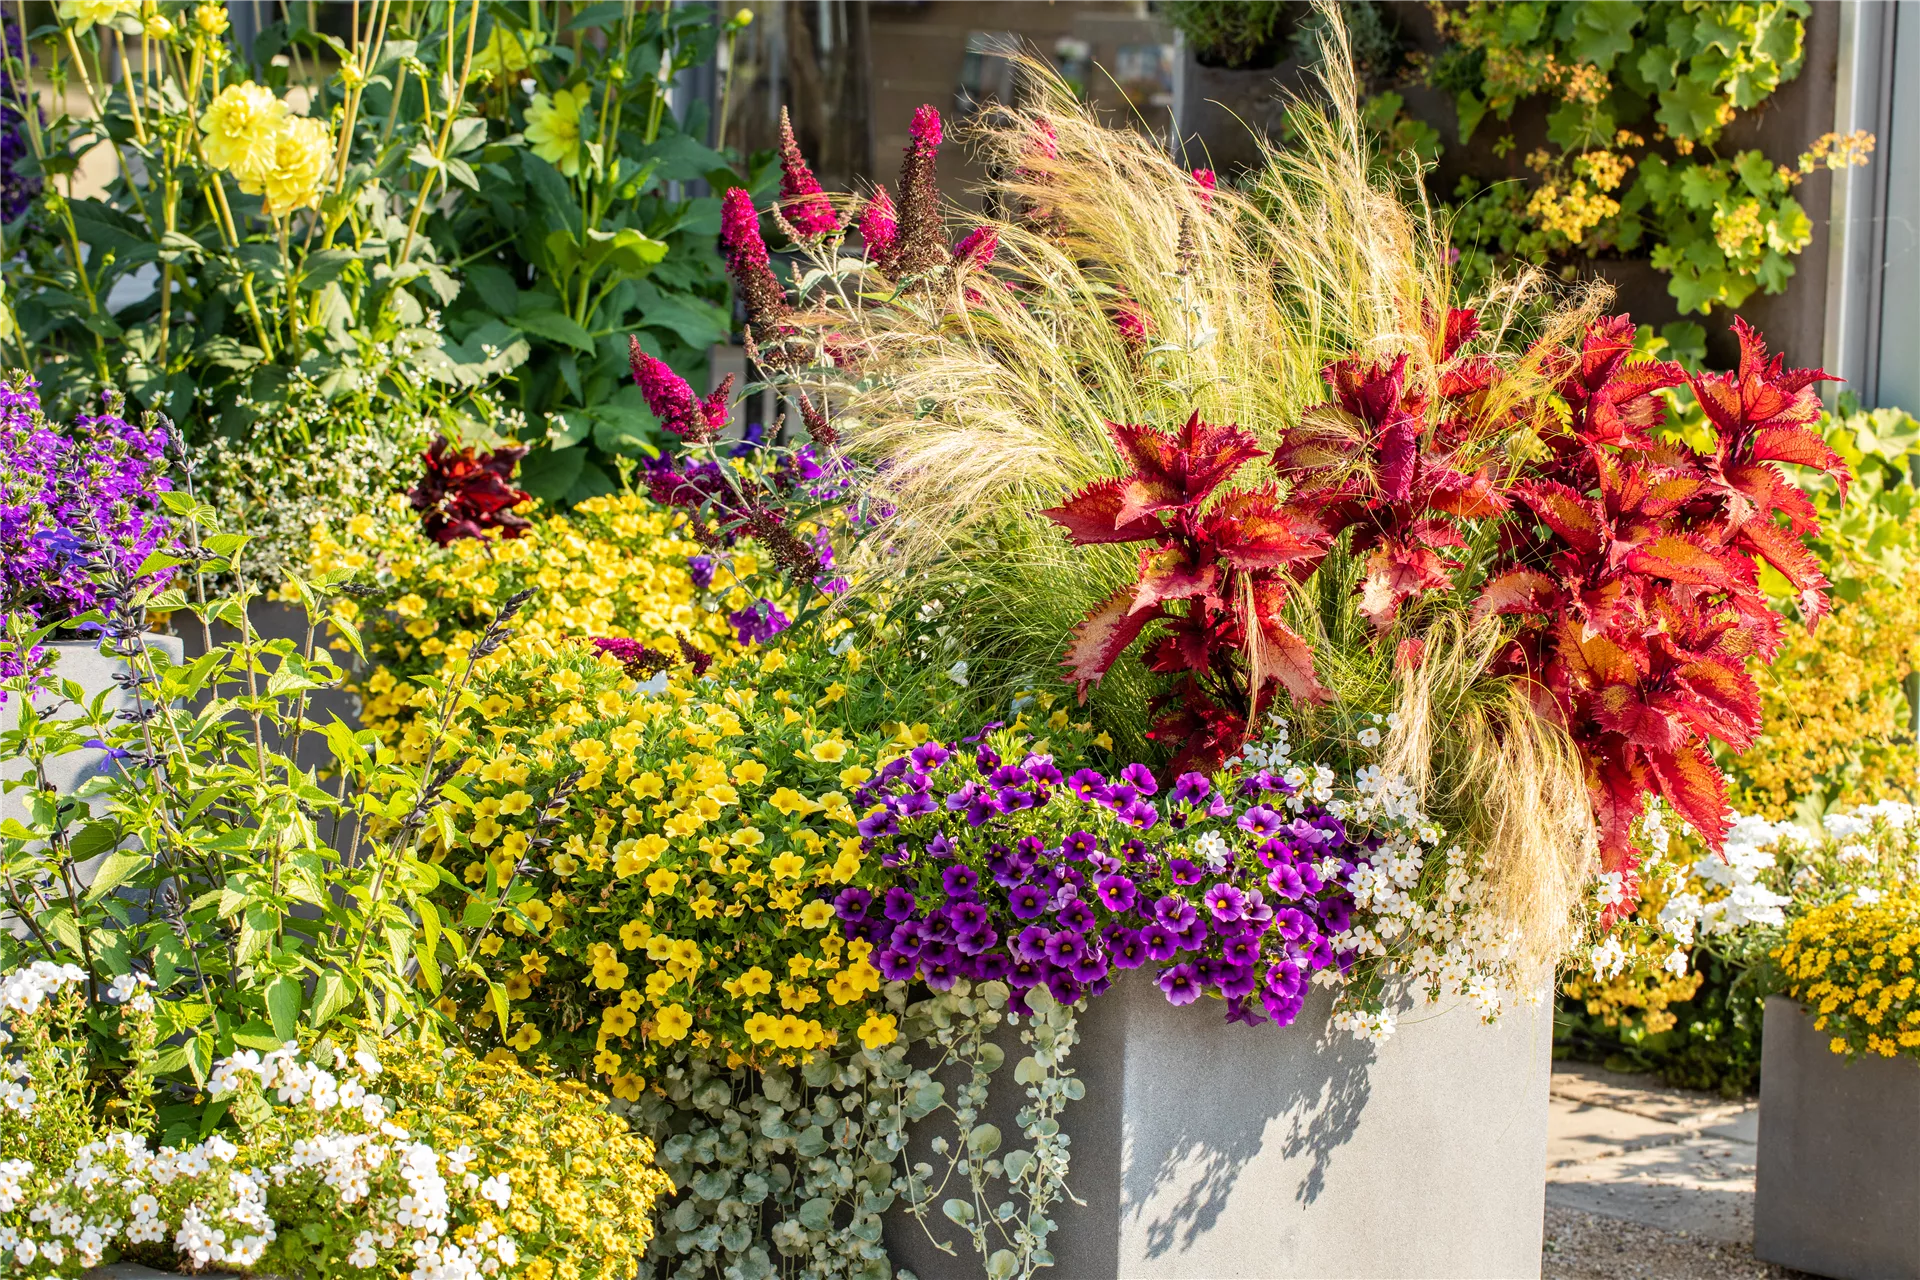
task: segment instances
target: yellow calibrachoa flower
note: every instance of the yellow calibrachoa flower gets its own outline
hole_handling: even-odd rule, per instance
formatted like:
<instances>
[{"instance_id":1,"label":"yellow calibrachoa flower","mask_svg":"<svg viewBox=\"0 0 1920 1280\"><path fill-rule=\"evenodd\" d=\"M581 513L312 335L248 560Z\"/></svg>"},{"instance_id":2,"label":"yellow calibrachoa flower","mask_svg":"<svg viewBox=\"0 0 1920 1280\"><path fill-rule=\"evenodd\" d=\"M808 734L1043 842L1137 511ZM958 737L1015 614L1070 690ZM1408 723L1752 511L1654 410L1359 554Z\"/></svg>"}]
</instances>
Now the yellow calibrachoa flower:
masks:
<instances>
[{"instance_id":1,"label":"yellow calibrachoa flower","mask_svg":"<svg viewBox=\"0 0 1920 1280\"><path fill-rule=\"evenodd\" d=\"M582 117L591 97L591 87L584 83L569 89L563 88L552 94L536 93L527 109L525 136L535 155L552 164L564 175L571 178L579 174L583 155L582 138Z\"/></svg>"},{"instance_id":2,"label":"yellow calibrachoa flower","mask_svg":"<svg viewBox=\"0 0 1920 1280\"><path fill-rule=\"evenodd\" d=\"M208 164L233 173L245 189L257 191L276 162L282 123L289 113L285 104L266 86L250 81L226 86L211 102L198 123L204 134L203 147Z\"/></svg>"}]
</instances>

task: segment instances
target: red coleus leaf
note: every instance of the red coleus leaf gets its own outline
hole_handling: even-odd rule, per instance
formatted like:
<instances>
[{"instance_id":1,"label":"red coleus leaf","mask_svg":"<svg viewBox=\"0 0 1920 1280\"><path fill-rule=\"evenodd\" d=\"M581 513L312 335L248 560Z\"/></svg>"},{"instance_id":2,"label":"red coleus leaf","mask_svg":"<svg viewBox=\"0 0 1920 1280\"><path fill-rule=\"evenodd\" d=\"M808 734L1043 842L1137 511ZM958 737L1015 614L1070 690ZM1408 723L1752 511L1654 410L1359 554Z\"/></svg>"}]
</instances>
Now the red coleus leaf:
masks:
<instances>
[{"instance_id":1,"label":"red coleus leaf","mask_svg":"<svg viewBox=\"0 0 1920 1280\"><path fill-rule=\"evenodd\" d=\"M1439 363L1443 363L1453 360L1460 348L1480 332L1480 324L1477 312L1470 309L1452 309L1448 312L1444 332L1444 340Z\"/></svg>"},{"instance_id":2,"label":"red coleus leaf","mask_svg":"<svg viewBox=\"0 0 1920 1280\"><path fill-rule=\"evenodd\" d=\"M1653 783L1652 775L1637 751L1621 741L1608 742L1602 739L1587 749L1589 791L1598 831L1603 871L1628 872L1635 865L1631 847L1631 826L1644 809L1644 798Z\"/></svg>"},{"instance_id":3,"label":"red coleus leaf","mask_svg":"<svg viewBox=\"0 0 1920 1280\"><path fill-rule=\"evenodd\" d=\"M1710 546L1698 535L1674 532L1661 534L1627 552L1625 567L1633 572L1671 581L1731 591L1753 587L1754 581L1752 564L1744 558Z\"/></svg>"},{"instance_id":4,"label":"red coleus leaf","mask_svg":"<svg viewBox=\"0 0 1920 1280\"><path fill-rule=\"evenodd\" d=\"M1677 666L1672 674L1682 688L1662 695L1659 704L1690 723L1701 734L1720 738L1738 750L1745 750L1757 735L1762 723L1762 703L1758 687L1742 663L1707 655Z\"/></svg>"},{"instance_id":5,"label":"red coleus leaf","mask_svg":"<svg viewBox=\"0 0 1920 1280\"><path fill-rule=\"evenodd\" d=\"M1277 679L1297 702L1320 703L1330 701L1332 696L1317 679L1311 645L1284 623L1283 612L1289 589L1286 581L1274 575L1259 575L1247 585L1254 624L1246 629L1252 675L1250 686L1258 693L1270 679Z\"/></svg>"},{"instance_id":6,"label":"red coleus leaf","mask_svg":"<svg viewBox=\"0 0 1920 1280\"><path fill-rule=\"evenodd\" d=\"M1561 393L1573 411L1572 430L1587 443L1645 445L1648 441L1647 431L1662 420L1665 408L1652 392L1685 381L1685 371L1675 364L1633 358L1634 324L1627 315L1602 318L1588 329L1577 363L1562 381Z\"/></svg>"},{"instance_id":7,"label":"red coleus leaf","mask_svg":"<svg viewBox=\"0 0 1920 1280\"><path fill-rule=\"evenodd\" d=\"M1422 400L1408 397L1405 382L1406 355L1400 356L1390 365L1349 360L1334 363L1322 375L1334 389L1338 405L1366 425L1374 458L1374 479L1380 495L1388 502L1404 502L1410 494L1419 462L1418 439L1425 429Z\"/></svg>"},{"instance_id":8,"label":"red coleus leaf","mask_svg":"<svg viewBox=\"0 0 1920 1280\"><path fill-rule=\"evenodd\" d=\"M1558 579L1548 574L1534 570L1514 569L1499 575L1486 583L1472 608L1475 621L1491 616L1514 614L1549 614L1557 610L1564 598Z\"/></svg>"},{"instance_id":9,"label":"red coleus leaf","mask_svg":"<svg viewBox=\"0 0 1920 1280\"><path fill-rule=\"evenodd\" d=\"M1075 684L1080 701L1085 702L1089 686L1098 684L1113 663L1137 637L1148 623L1162 616L1160 608L1134 609L1134 588L1125 586L1097 606L1075 627L1063 663L1067 679Z\"/></svg>"},{"instance_id":10,"label":"red coleus leaf","mask_svg":"<svg viewBox=\"0 0 1920 1280\"><path fill-rule=\"evenodd\" d=\"M1040 514L1062 526L1076 545L1135 542L1161 537L1164 531L1161 521L1151 517L1126 518L1123 514L1124 500L1121 480L1107 480L1090 485L1056 507L1043 510Z\"/></svg>"},{"instance_id":11,"label":"red coleus leaf","mask_svg":"<svg viewBox=\"0 0 1920 1280\"><path fill-rule=\"evenodd\" d=\"M1133 603L1133 610L1149 609L1169 600L1206 596L1212 593L1220 578L1211 553L1182 543L1167 543L1153 549L1142 549Z\"/></svg>"},{"instance_id":12,"label":"red coleus leaf","mask_svg":"<svg viewBox=\"0 0 1920 1280\"><path fill-rule=\"evenodd\" d=\"M1219 615L1204 610L1192 610L1183 615L1166 619L1166 624L1149 649L1147 659L1149 669L1162 674L1175 674L1188 671L1203 673L1212 670L1217 656L1241 648L1239 639L1231 627L1223 628L1218 623Z\"/></svg>"},{"instance_id":13,"label":"red coleus leaf","mask_svg":"<svg viewBox=\"0 0 1920 1280\"><path fill-rule=\"evenodd\" d=\"M1426 503L1433 510L1465 519L1482 519L1499 515L1510 508L1511 500L1495 483L1490 467L1483 467L1469 475L1450 469L1436 476L1433 490Z\"/></svg>"},{"instance_id":14,"label":"red coleus leaf","mask_svg":"<svg viewBox=\"0 0 1920 1280\"><path fill-rule=\"evenodd\" d=\"M1792 532L1764 520L1755 519L1741 526L1736 535L1736 542L1743 548L1764 559L1789 580L1799 594L1797 602L1811 630L1828 611L1829 604L1826 592L1829 585L1818 560Z\"/></svg>"},{"instance_id":15,"label":"red coleus leaf","mask_svg":"<svg viewBox=\"0 0 1920 1280\"><path fill-rule=\"evenodd\" d=\"M1235 425L1204 423L1195 412L1177 434L1168 434L1144 425L1108 423L1109 432L1133 473L1120 482L1123 500L1115 524L1126 523L1153 512L1199 506L1229 476L1263 452L1256 438Z\"/></svg>"},{"instance_id":16,"label":"red coleus leaf","mask_svg":"<svg viewBox=\"0 0 1920 1280\"><path fill-rule=\"evenodd\" d=\"M1603 554L1608 547L1609 539L1604 519L1593 503L1565 485L1551 480L1538 480L1515 486L1512 493L1530 509L1556 534L1577 551L1587 555Z\"/></svg>"},{"instance_id":17,"label":"red coleus leaf","mask_svg":"<svg viewBox=\"0 0 1920 1280\"><path fill-rule=\"evenodd\" d=\"M1308 565L1300 577L1306 576L1325 554L1331 539L1323 526L1295 508L1279 506L1270 487L1227 493L1203 521L1202 532L1221 560L1237 569L1252 570Z\"/></svg>"},{"instance_id":18,"label":"red coleus leaf","mask_svg":"<svg viewBox=\"0 0 1920 1280\"><path fill-rule=\"evenodd\" d=\"M1458 566L1433 550L1433 538L1419 539L1414 540L1384 539L1375 546L1365 561L1365 573L1360 586L1360 612L1370 620L1379 633L1391 628L1403 601L1429 591L1447 589L1451 584L1450 571Z\"/></svg>"},{"instance_id":19,"label":"red coleus leaf","mask_svg":"<svg viewBox=\"0 0 1920 1280\"><path fill-rule=\"evenodd\" d=\"M1648 761L1660 794L1715 850L1722 848L1728 827L1725 780L1714 764L1704 743L1696 739L1681 749L1670 753L1649 753Z\"/></svg>"}]
</instances>

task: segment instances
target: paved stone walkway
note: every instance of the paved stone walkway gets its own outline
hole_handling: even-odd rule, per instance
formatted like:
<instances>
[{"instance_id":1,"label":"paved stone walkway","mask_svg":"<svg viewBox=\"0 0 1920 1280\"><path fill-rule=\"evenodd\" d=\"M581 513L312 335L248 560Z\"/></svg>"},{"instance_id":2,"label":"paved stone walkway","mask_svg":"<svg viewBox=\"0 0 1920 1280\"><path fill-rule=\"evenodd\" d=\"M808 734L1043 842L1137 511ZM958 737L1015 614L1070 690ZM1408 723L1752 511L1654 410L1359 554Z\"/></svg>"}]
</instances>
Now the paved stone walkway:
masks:
<instances>
[{"instance_id":1,"label":"paved stone walkway","mask_svg":"<svg viewBox=\"0 0 1920 1280\"><path fill-rule=\"evenodd\" d=\"M1666 1088L1655 1078L1614 1073L1588 1064L1556 1062L1552 1083L1546 1196L1547 1214L1542 1270L1544 1280L1623 1280L1642 1277L1678 1280L1755 1280L1802 1275L1755 1259L1751 1249L1753 1191L1758 1122L1758 1103Z\"/></svg>"}]
</instances>

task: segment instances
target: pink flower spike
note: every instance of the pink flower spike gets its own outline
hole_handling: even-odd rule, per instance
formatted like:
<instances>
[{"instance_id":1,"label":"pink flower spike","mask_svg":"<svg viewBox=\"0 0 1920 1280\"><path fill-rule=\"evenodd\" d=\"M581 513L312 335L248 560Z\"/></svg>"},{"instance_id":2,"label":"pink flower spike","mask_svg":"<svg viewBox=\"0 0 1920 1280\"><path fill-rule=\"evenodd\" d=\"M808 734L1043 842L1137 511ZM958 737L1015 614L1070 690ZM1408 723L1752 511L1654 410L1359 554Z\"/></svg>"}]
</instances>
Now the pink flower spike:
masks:
<instances>
[{"instance_id":1,"label":"pink flower spike","mask_svg":"<svg viewBox=\"0 0 1920 1280\"><path fill-rule=\"evenodd\" d=\"M831 205L799 149L787 110L782 107L780 128L780 152L783 175L780 196L780 210L792 226L803 238L816 239L838 233L840 227Z\"/></svg>"},{"instance_id":2,"label":"pink flower spike","mask_svg":"<svg viewBox=\"0 0 1920 1280\"><path fill-rule=\"evenodd\" d=\"M997 250L997 230L990 226L981 226L966 235L953 250L956 267L972 266L982 268L991 264Z\"/></svg>"},{"instance_id":3,"label":"pink flower spike","mask_svg":"<svg viewBox=\"0 0 1920 1280\"><path fill-rule=\"evenodd\" d=\"M942 140L942 124L936 108L926 104L915 111L900 174L901 190L897 249L893 252L893 273L913 276L947 264L949 257L946 237L941 224L937 183L937 152Z\"/></svg>"},{"instance_id":4,"label":"pink flower spike","mask_svg":"<svg viewBox=\"0 0 1920 1280\"><path fill-rule=\"evenodd\" d=\"M1200 189L1199 199L1203 209L1211 209L1213 193L1217 190L1217 176L1213 169L1193 169L1192 178Z\"/></svg>"},{"instance_id":5,"label":"pink flower spike","mask_svg":"<svg viewBox=\"0 0 1920 1280\"><path fill-rule=\"evenodd\" d=\"M942 121L936 108L930 104L924 104L915 111L909 130L912 150L930 158L943 142Z\"/></svg>"},{"instance_id":6,"label":"pink flower spike","mask_svg":"<svg viewBox=\"0 0 1920 1280\"><path fill-rule=\"evenodd\" d=\"M889 269L898 245L898 216L894 202L885 187L879 187L867 205L861 220L860 231L870 259L884 269Z\"/></svg>"},{"instance_id":7,"label":"pink flower spike","mask_svg":"<svg viewBox=\"0 0 1920 1280\"><path fill-rule=\"evenodd\" d=\"M720 244L728 269L745 304L749 323L755 330L768 335L778 332L788 308L785 289L771 270L768 251L759 230L759 217L750 193L745 188L735 187L727 190L723 197Z\"/></svg>"},{"instance_id":8,"label":"pink flower spike","mask_svg":"<svg viewBox=\"0 0 1920 1280\"><path fill-rule=\"evenodd\" d=\"M728 421L728 406L733 380L730 374L715 392L703 400L695 395L690 385L662 361L643 350L637 337L630 339L630 368L650 410L666 429L691 442L704 442L713 438Z\"/></svg>"}]
</instances>

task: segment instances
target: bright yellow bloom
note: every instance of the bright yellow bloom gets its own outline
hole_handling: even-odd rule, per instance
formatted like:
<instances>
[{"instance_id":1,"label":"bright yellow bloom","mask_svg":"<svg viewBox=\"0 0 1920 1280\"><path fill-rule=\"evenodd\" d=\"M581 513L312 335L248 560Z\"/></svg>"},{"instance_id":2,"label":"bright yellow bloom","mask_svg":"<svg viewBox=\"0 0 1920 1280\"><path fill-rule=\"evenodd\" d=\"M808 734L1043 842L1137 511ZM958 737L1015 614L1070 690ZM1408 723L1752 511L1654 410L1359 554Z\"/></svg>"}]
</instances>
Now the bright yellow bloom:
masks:
<instances>
[{"instance_id":1,"label":"bright yellow bloom","mask_svg":"<svg viewBox=\"0 0 1920 1280\"><path fill-rule=\"evenodd\" d=\"M71 24L76 35L84 35L96 24L109 27L121 16L137 16L141 8L140 0L61 0L56 11L61 22Z\"/></svg>"},{"instance_id":2,"label":"bright yellow bloom","mask_svg":"<svg viewBox=\"0 0 1920 1280\"><path fill-rule=\"evenodd\" d=\"M602 1016L602 1032L610 1038L620 1038L631 1032L637 1022L634 1014L622 1006L611 1006L604 1010Z\"/></svg>"},{"instance_id":3,"label":"bright yellow bloom","mask_svg":"<svg viewBox=\"0 0 1920 1280\"><path fill-rule=\"evenodd\" d=\"M736 783L744 787L754 786L764 781L767 775L767 768L762 762L749 760L737 764L731 773Z\"/></svg>"},{"instance_id":4,"label":"bright yellow bloom","mask_svg":"<svg viewBox=\"0 0 1920 1280\"><path fill-rule=\"evenodd\" d=\"M288 116L288 108L266 87L250 81L225 87L201 116L200 127L206 135L203 146L207 161L216 168L232 172L244 186L257 190L275 163L282 121ZM395 605L396 612L407 617L404 599Z\"/></svg>"},{"instance_id":5,"label":"bright yellow bloom","mask_svg":"<svg viewBox=\"0 0 1920 1280\"><path fill-rule=\"evenodd\" d=\"M810 753L813 759L822 763L835 764L844 759L847 753L848 745L836 737L825 739L814 745Z\"/></svg>"},{"instance_id":6,"label":"bright yellow bloom","mask_svg":"<svg viewBox=\"0 0 1920 1280\"><path fill-rule=\"evenodd\" d=\"M225 33L230 25L224 4L210 1L196 6L193 16L194 26L201 35L210 38L217 38Z\"/></svg>"},{"instance_id":7,"label":"bright yellow bloom","mask_svg":"<svg viewBox=\"0 0 1920 1280\"><path fill-rule=\"evenodd\" d=\"M773 974L756 964L750 968L737 979L737 989L742 996L751 997L765 996L772 990Z\"/></svg>"},{"instance_id":8,"label":"bright yellow bloom","mask_svg":"<svg viewBox=\"0 0 1920 1280\"><path fill-rule=\"evenodd\" d=\"M591 88L584 83L571 89L560 89L552 95L536 93L527 109L525 136L535 155L552 164L569 179L579 174L582 160L582 115L591 97Z\"/></svg>"},{"instance_id":9,"label":"bright yellow bloom","mask_svg":"<svg viewBox=\"0 0 1920 1280\"><path fill-rule=\"evenodd\" d=\"M529 49L531 36L511 29L496 20L485 46L475 54L471 66L471 76L476 79L487 76L502 75L512 77L531 69L533 59Z\"/></svg>"},{"instance_id":10,"label":"bright yellow bloom","mask_svg":"<svg viewBox=\"0 0 1920 1280\"><path fill-rule=\"evenodd\" d=\"M876 1011L871 1013L859 1029L858 1033L862 1043L869 1050L892 1044L898 1038L897 1020L893 1014L883 1014Z\"/></svg>"},{"instance_id":11,"label":"bright yellow bloom","mask_svg":"<svg viewBox=\"0 0 1920 1280\"><path fill-rule=\"evenodd\" d=\"M660 1010L655 1019L655 1036L666 1043L674 1043L685 1037L692 1024L691 1016L684 1007L677 1003Z\"/></svg>"},{"instance_id":12,"label":"bright yellow bloom","mask_svg":"<svg viewBox=\"0 0 1920 1280\"><path fill-rule=\"evenodd\" d=\"M522 1023L508 1042L511 1047L520 1052L525 1052L539 1043L543 1036L538 1028L528 1023Z\"/></svg>"},{"instance_id":13,"label":"bright yellow bloom","mask_svg":"<svg viewBox=\"0 0 1920 1280\"><path fill-rule=\"evenodd\" d=\"M679 879L678 873L661 867L649 874L644 882L650 894L657 897L671 896Z\"/></svg>"},{"instance_id":14,"label":"bright yellow bloom","mask_svg":"<svg viewBox=\"0 0 1920 1280\"><path fill-rule=\"evenodd\" d=\"M798 877L804 868L805 860L797 854L786 852L775 857L770 864L770 869L774 877L792 879Z\"/></svg>"},{"instance_id":15,"label":"bright yellow bloom","mask_svg":"<svg viewBox=\"0 0 1920 1280\"><path fill-rule=\"evenodd\" d=\"M801 912L802 922L807 928L814 929L824 928L834 917L834 908L825 900L816 900L805 905Z\"/></svg>"},{"instance_id":16,"label":"bright yellow bloom","mask_svg":"<svg viewBox=\"0 0 1920 1280\"><path fill-rule=\"evenodd\" d=\"M263 209L270 216L282 216L301 208L318 207L323 185L333 157L333 140L326 122L308 117L291 117L284 120L273 136L271 157L264 171L256 178L241 175L242 190L263 195Z\"/></svg>"}]
</instances>

